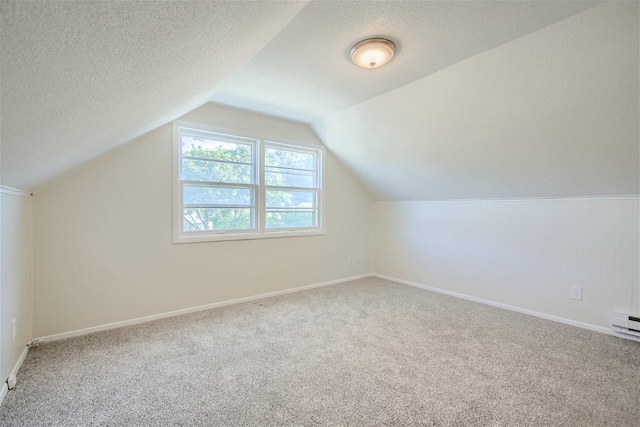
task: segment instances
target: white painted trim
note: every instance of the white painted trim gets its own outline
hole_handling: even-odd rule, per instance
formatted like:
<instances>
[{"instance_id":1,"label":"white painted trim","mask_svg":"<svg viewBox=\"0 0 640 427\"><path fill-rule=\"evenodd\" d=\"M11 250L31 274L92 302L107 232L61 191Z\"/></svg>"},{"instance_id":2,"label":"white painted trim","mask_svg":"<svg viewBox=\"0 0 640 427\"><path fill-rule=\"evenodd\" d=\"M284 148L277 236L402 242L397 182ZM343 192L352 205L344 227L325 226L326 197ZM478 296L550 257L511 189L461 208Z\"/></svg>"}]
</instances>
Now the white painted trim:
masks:
<instances>
[{"instance_id":1,"label":"white painted trim","mask_svg":"<svg viewBox=\"0 0 640 427\"><path fill-rule=\"evenodd\" d=\"M17 196L26 197L31 197L31 194L25 191L18 189L10 187L0 185L0 193L8 194Z\"/></svg>"},{"instance_id":2,"label":"white painted trim","mask_svg":"<svg viewBox=\"0 0 640 427\"><path fill-rule=\"evenodd\" d=\"M18 373L23 363L27 356L29 349L28 345L27 347L26 345L22 353L11 372L10 371L10 376L17 376Z\"/></svg>"},{"instance_id":3,"label":"white painted trim","mask_svg":"<svg viewBox=\"0 0 640 427\"><path fill-rule=\"evenodd\" d=\"M508 198L481 198L459 199L445 199L423 200L387 200L374 201L375 204L417 204L440 203L457 203L480 202L522 202L552 200L561 201L576 201L599 200L640 200L640 195L602 195L600 196L570 196L548 197L530 197Z\"/></svg>"},{"instance_id":4,"label":"white painted trim","mask_svg":"<svg viewBox=\"0 0 640 427\"><path fill-rule=\"evenodd\" d=\"M317 236L327 235L324 231L320 231L315 229L301 229L297 231L269 231L262 233L257 233L253 232L249 233L225 234L212 235L208 234L189 236L182 235L178 240L173 242L175 244L198 243L243 240L253 240L279 238L292 237ZM176 228L173 229L179 232Z\"/></svg>"},{"instance_id":5,"label":"white painted trim","mask_svg":"<svg viewBox=\"0 0 640 427\"><path fill-rule=\"evenodd\" d=\"M6 381L2 384L2 388L0 391L0 405L2 405L2 403L8 392L8 386L6 382Z\"/></svg>"},{"instance_id":6,"label":"white painted trim","mask_svg":"<svg viewBox=\"0 0 640 427\"><path fill-rule=\"evenodd\" d=\"M261 294L224 301L183 309L132 319L67 332L40 337L34 339L50 342L116 328L148 322L152 321L211 309L226 306L283 295L316 288L328 286L369 277L373 276L373 274L364 274L356 276L288 289Z\"/></svg>"},{"instance_id":7,"label":"white painted trim","mask_svg":"<svg viewBox=\"0 0 640 427\"><path fill-rule=\"evenodd\" d=\"M199 243L221 241L264 239L286 237L317 236L325 235L324 178L324 170L326 151L324 145L305 142L300 142L279 138L271 138L264 135L176 120L173 124L173 183L172 187L173 195L173 244ZM183 186L186 181L181 179L180 170L182 159L182 151L180 147L181 127L204 133L214 133L224 135L235 139L239 138L252 140L253 150L252 169L256 177L255 184L242 184L201 182L205 185L217 185L249 187L254 188L256 222L254 229L242 230L228 230L217 232L210 231L183 233ZM318 186L308 190L315 190L318 195L317 199L318 225L314 227L299 227L291 229L267 229L265 221L266 215L266 194L264 152L268 146L281 146L305 152L317 152L317 172Z\"/></svg>"},{"instance_id":8,"label":"white painted trim","mask_svg":"<svg viewBox=\"0 0 640 427\"><path fill-rule=\"evenodd\" d=\"M29 347L26 345L23 351L13 368L8 377L14 376L18 377L17 375L29 351ZM0 394L0 406L3 401L9 390L8 387L7 380L5 377Z\"/></svg>"},{"instance_id":9,"label":"white painted trim","mask_svg":"<svg viewBox=\"0 0 640 427\"><path fill-rule=\"evenodd\" d=\"M373 276L382 279L405 285L414 287L467 300L516 312L577 327L618 337L640 342L640 338L635 337L628 335L619 333L611 329L552 315L497 302L450 291L405 280L379 274L373 274Z\"/></svg>"}]
</instances>

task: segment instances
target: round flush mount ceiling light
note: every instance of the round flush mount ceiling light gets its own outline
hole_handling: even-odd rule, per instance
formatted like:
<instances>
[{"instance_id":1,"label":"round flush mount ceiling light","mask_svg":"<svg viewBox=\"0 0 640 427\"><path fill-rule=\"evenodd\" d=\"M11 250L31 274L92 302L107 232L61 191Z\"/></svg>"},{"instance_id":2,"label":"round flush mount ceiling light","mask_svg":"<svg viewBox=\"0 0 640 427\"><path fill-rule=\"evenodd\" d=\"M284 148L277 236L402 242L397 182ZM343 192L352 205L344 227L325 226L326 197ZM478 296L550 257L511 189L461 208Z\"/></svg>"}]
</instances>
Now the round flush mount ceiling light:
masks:
<instances>
[{"instance_id":1,"label":"round flush mount ceiling light","mask_svg":"<svg viewBox=\"0 0 640 427\"><path fill-rule=\"evenodd\" d=\"M353 62L357 65L363 68L377 68L389 62L394 56L396 48L395 44L390 40L383 38L369 38L356 43L351 50L351 57Z\"/></svg>"}]
</instances>

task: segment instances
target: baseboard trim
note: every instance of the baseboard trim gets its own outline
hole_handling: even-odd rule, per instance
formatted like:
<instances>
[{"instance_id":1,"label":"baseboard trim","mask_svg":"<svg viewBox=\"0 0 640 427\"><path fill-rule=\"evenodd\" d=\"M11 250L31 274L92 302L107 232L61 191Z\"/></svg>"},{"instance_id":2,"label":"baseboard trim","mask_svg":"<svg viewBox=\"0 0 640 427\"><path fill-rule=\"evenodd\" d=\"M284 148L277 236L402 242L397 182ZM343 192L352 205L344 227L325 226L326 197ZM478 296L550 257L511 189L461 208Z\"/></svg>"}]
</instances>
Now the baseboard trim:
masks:
<instances>
[{"instance_id":1,"label":"baseboard trim","mask_svg":"<svg viewBox=\"0 0 640 427\"><path fill-rule=\"evenodd\" d=\"M219 302L183 309L147 316L95 326L36 338L45 342L50 342L88 334L152 321L211 309L226 306L263 299L302 291L316 288L328 286L374 276L371 273L355 276L314 284L293 288L261 294L230 300Z\"/></svg>"},{"instance_id":2,"label":"baseboard trim","mask_svg":"<svg viewBox=\"0 0 640 427\"><path fill-rule=\"evenodd\" d=\"M4 382L0 391L0 405L2 405L2 403L8 392L8 386L6 382Z\"/></svg>"},{"instance_id":3,"label":"baseboard trim","mask_svg":"<svg viewBox=\"0 0 640 427\"><path fill-rule=\"evenodd\" d=\"M616 336L622 338L640 342L640 338L635 337L617 332L611 329L599 326L552 315L502 303L442 289L384 275L378 274L373 274L373 276L382 279L405 285L414 287L467 300L516 312L581 328L610 335Z\"/></svg>"},{"instance_id":4,"label":"baseboard trim","mask_svg":"<svg viewBox=\"0 0 640 427\"><path fill-rule=\"evenodd\" d=\"M18 360L10 373L9 377L13 376L17 376L18 373L29 351L29 347L25 346L25 347ZM7 381L7 377L2 385L2 389L0 392L0 406L9 391Z\"/></svg>"},{"instance_id":5,"label":"baseboard trim","mask_svg":"<svg viewBox=\"0 0 640 427\"><path fill-rule=\"evenodd\" d=\"M27 347L26 345L18 360L15 365L10 374L10 376L17 376L18 373L23 363L27 356L29 349L28 345Z\"/></svg>"}]
</instances>

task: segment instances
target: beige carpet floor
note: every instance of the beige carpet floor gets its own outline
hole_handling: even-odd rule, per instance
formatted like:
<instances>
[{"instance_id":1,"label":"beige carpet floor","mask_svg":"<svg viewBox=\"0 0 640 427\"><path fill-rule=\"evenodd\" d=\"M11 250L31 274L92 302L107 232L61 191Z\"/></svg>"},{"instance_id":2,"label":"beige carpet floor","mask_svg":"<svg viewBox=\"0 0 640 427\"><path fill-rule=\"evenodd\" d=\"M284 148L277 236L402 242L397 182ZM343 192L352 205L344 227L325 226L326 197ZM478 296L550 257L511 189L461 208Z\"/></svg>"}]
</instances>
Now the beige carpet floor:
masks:
<instances>
[{"instance_id":1,"label":"beige carpet floor","mask_svg":"<svg viewBox=\"0 0 640 427\"><path fill-rule=\"evenodd\" d=\"M252 426L285 425L567 426L640 426L640 343L593 332L381 280L372 278L196 313L45 344L31 350L19 374L17 388L9 393L0 409L0 426Z\"/></svg>"}]
</instances>

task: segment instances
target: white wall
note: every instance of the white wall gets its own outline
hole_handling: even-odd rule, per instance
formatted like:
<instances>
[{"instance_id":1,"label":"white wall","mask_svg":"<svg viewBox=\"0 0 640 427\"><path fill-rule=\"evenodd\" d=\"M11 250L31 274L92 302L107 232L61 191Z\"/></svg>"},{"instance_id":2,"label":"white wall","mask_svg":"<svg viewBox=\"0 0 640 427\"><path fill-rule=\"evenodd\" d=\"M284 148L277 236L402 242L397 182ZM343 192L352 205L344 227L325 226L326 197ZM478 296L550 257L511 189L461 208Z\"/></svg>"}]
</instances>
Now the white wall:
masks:
<instances>
[{"instance_id":1,"label":"white wall","mask_svg":"<svg viewBox=\"0 0 640 427\"><path fill-rule=\"evenodd\" d=\"M0 350L0 381L4 382L18 361L28 342L32 337L32 321L33 317L32 288L32 198L13 194L8 194L0 190L1 203L0 232L1 283L0 290ZM16 319L16 338L12 339L11 319Z\"/></svg>"},{"instance_id":2,"label":"white wall","mask_svg":"<svg viewBox=\"0 0 640 427\"><path fill-rule=\"evenodd\" d=\"M601 327L610 327L609 314L613 310L640 315L639 258L639 198L605 199L526 199L374 203L374 272L379 274ZM570 286L583 287L583 301L570 300Z\"/></svg>"},{"instance_id":3,"label":"white wall","mask_svg":"<svg viewBox=\"0 0 640 427\"><path fill-rule=\"evenodd\" d=\"M34 336L43 336L232 299L364 274L371 272L371 200L349 173L328 152L325 161L325 213L326 235L319 236L172 245L172 124L167 124L129 143L74 174L34 195ZM309 126L213 104L207 104L180 118L186 121L256 133L284 139L320 143ZM363 255L362 263L346 264L346 255Z\"/></svg>"}]
</instances>

